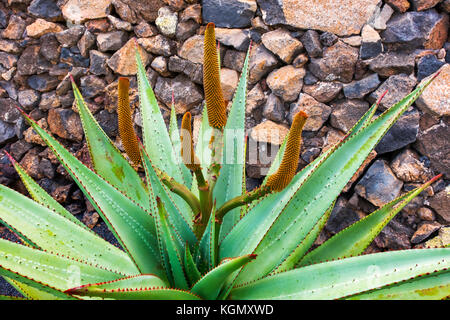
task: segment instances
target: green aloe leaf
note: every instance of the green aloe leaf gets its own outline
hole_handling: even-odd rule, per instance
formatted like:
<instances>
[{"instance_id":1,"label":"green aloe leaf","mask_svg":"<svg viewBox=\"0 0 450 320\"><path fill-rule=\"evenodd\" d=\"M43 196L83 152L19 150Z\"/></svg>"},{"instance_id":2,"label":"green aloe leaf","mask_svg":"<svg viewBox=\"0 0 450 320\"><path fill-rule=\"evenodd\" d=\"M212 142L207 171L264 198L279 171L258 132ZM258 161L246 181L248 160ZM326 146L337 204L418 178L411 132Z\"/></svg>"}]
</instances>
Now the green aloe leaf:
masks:
<instances>
[{"instance_id":1,"label":"green aloe leaf","mask_svg":"<svg viewBox=\"0 0 450 320\"><path fill-rule=\"evenodd\" d=\"M198 267L200 272L204 273L213 268L216 264L216 254L215 239L217 230L215 216L216 206L214 205L212 209L208 224L198 246L197 252L194 258Z\"/></svg>"},{"instance_id":2,"label":"green aloe leaf","mask_svg":"<svg viewBox=\"0 0 450 320\"><path fill-rule=\"evenodd\" d=\"M1 295L0 296L0 300L5 300L3 301L10 300L26 300L26 298L19 297L15 296Z\"/></svg>"},{"instance_id":3,"label":"green aloe leaf","mask_svg":"<svg viewBox=\"0 0 450 320\"><path fill-rule=\"evenodd\" d=\"M243 285L232 290L229 296L233 299L337 299L370 290L429 273L446 270L450 267L450 249L420 249L378 253L348 258L340 260L317 264L277 274Z\"/></svg>"},{"instance_id":4,"label":"green aloe leaf","mask_svg":"<svg viewBox=\"0 0 450 320\"><path fill-rule=\"evenodd\" d=\"M277 273L293 269L296 265L296 264L304 255L310 248L319 235L326 223L331 214L336 202L336 199L331 206L330 206L325 213L311 230L305 238L287 258L276 268L274 272Z\"/></svg>"},{"instance_id":5,"label":"green aloe leaf","mask_svg":"<svg viewBox=\"0 0 450 320\"><path fill-rule=\"evenodd\" d=\"M109 281L125 276L115 272L97 267L66 257L41 251L2 239L0 239L0 275L19 281L60 298L67 299L72 297L63 292L69 288L87 283Z\"/></svg>"},{"instance_id":6,"label":"green aloe leaf","mask_svg":"<svg viewBox=\"0 0 450 320\"><path fill-rule=\"evenodd\" d=\"M448 298L450 295L450 271L441 271L418 277L398 283L385 286L379 289L375 289L368 292L345 298L351 300L364 300L368 299L373 300L435 300Z\"/></svg>"},{"instance_id":7,"label":"green aloe leaf","mask_svg":"<svg viewBox=\"0 0 450 320\"><path fill-rule=\"evenodd\" d=\"M27 190L33 199L38 203L50 209L72 222L87 230L90 230L85 225L72 214L68 211L54 199L37 183L32 179L20 165L20 164L13 159L9 154L7 154L10 158L10 160L13 164L16 171L19 175Z\"/></svg>"},{"instance_id":8,"label":"green aloe leaf","mask_svg":"<svg viewBox=\"0 0 450 320\"><path fill-rule=\"evenodd\" d=\"M127 292L141 290L149 288L166 288L167 284L155 275L149 274L141 275L127 277L105 282L89 284L84 285L68 289L65 292L72 295L80 296L101 297L105 297L104 294L108 292L111 296L116 292L120 293L127 291Z\"/></svg>"},{"instance_id":9,"label":"green aloe leaf","mask_svg":"<svg viewBox=\"0 0 450 320\"><path fill-rule=\"evenodd\" d=\"M188 291L177 289L168 288L152 287L145 288L117 290L109 289L107 290L97 291L93 293L89 293L89 297L96 297L113 299L118 300L201 300L201 298Z\"/></svg>"},{"instance_id":10,"label":"green aloe leaf","mask_svg":"<svg viewBox=\"0 0 450 320\"><path fill-rule=\"evenodd\" d=\"M137 75L139 90L140 109L142 118L143 140L144 146L150 158L155 166L159 168L180 183L187 184L184 180L181 168L183 162L178 162L172 144L169 134L154 93L149 82L138 50L136 50L136 58L138 70Z\"/></svg>"},{"instance_id":11,"label":"green aloe leaf","mask_svg":"<svg viewBox=\"0 0 450 320\"><path fill-rule=\"evenodd\" d=\"M148 194L146 191L145 185L135 170L115 146L97 122L85 103L81 94L76 84L72 81L72 85L76 103L82 123L88 147L94 168L97 174L98 174L135 202L148 209Z\"/></svg>"},{"instance_id":12,"label":"green aloe leaf","mask_svg":"<svg viewBox=\"0 0 450 320\"><path fill-rule=\"evenodd\" d=\"M167 213L164 208L163 204L159 198L157 198L158 212L159 213L157 222L159 226L160 233L161 239L164 243L166 248L172 276L173 276L174 286L180 289L187 290L189 286L187 282L183 267L182 259L180 255L181 248L178 247L177 244L167 220Z\"/></svg>"},{"instance_id":13,"label":"green aloe leaf","mask_svg":"<svg viewBox=\"0 0 450 320\"><path fill-rule=\"evenodd\" d=\"M88 168L75 157L48 133L37 125L37 123L24 114L27 121L53 151L61 163L96 209L108 226L108 227L136 265L141 273L153 273L163 278L165 277L160 262L160 257L157 249L157 243L154 219L147 210L141 207L123 194L113 186Z\"/></svg>"},{"instance_id":14,"label":"green aloe leaf","mask_svg":"<svg viewBox=\"0 0 450 320\"><path fill-rule=\"evenodd\" d=\"M189 224L192 218L189 216L185 216L186 212L183 208L179 208L176 203L174 197L179 197L168 191L166 186L161 181L157 175L150 159L148 155L142 147L141 149L141 156L146 174L147 181L149 189L151 189L152 197L158 196L163 203L171 225L173 225L176 233L177 247L180 248L187 242L191 248L197 243L197 239ZM156 204L153 203L152 212L157 212ZM184 250L178 253L182 254Z\"/></svg>"},{"instance_id":15,"label":"green aloe leaf","mask_svg":"<svg viewBox=\"0 0 450 320\"><path fill-rule=\"evenodd\" d=\"M31 286L19 281L11 279L7 277L2 277L9 283L20 293L27 299L36 300L58 300L62 298L57 296L56 296L50 293L43 291Z\"/></svg>"},{"instance_id":16,"label":"green aloe leaf","mask_svg":"<svg viewBox=\"0 0 450 320\"><path fill-rule=\"evenodd\" d=\"M302 266L323 261L341 258L359 255L363 253L364 251L381 231L395 216L399 212L414 198L438 179L441 177L437 176L425 184L388 203L379 209L333 236L320 246L303 257L298 265Z\"/></svg>"},{"instance_id":17,"label":"green aloe leaf","mask_svg":"<svg viewBox=\"0 0 450 320\"><path fill-rule=\"evenodd\" d=\"M256 257L253 255L247 255L241 257L229 259L223 262L203 276L192 288L191 291L196 294L207 300L212 300L217 298L226 280L238 269Z\"/></svg>"},{"instance_id":18,"label":"green aloe leaf","mask_svg":"<svg viewBox=\"0 0 450 320\"><path fill-rule=\"evenodd\" d=\"M62 216L19 193L3 185L0 185L0 220L15 229L20 230L22 237L26 239L36 247L49 251L57 252L60 254L96 265L125 274L135 274L139 272L126 253L115 247L97 235L93 232L81 227Z\"/></svg>"},{"instance_id":19,"label":"green aloe leaf","mask_svg":"<svg viewBox=\"0 0 450 320\"><path fill-rule=\"evenodd\" d=\"M201 274L196 266L190 251L189 246L186 245L185 248L184 264L187 277L188 277L190 283L193 284L197 282L201 277Z\"/></svg>"},{"instance_id":20,"label":"green aloe leaf","mask_svg":"<svg viewBox=\"0 0 450 320\"><path fill-rule=\"evenodd\" d=\"M298 174L287 188L278 194L271 194L257 204L243 217L222 242L220 256L221 258L238 256L244 254L253 253L257 254L257 258L243 268L236 283L242 283L259 278L271 272L295 250L299 243L301 243L317 223L378 142L401 115L415 100L430 82L430 80L424 85L419 87L376 119L371 121L350 137L343 141L319 158L319 162L313 162L313 166L309 166Z\"/></svg>"},{"instance_id":21,"label":"green aloe leaf","mask_svg":"<svg viewBox=\"0 0 450 320\"><path fill-rule=\"evenodd\" d=\"M245 175L242 174L245 170L245 111L247 91L247 85L249 58L250 48L247 53L239 82L235 92L230 112L224 130L223 140L224 142L223 149L222 166L220 170L220 174L213 190L213 197L216 201L216 205L219 209L225 202L243 194L242 193L245 185ZM227 234L240 218L240 208L235 208L226 214L221 225L220 232L223 236Z\"/></svg>"}]
</instances>

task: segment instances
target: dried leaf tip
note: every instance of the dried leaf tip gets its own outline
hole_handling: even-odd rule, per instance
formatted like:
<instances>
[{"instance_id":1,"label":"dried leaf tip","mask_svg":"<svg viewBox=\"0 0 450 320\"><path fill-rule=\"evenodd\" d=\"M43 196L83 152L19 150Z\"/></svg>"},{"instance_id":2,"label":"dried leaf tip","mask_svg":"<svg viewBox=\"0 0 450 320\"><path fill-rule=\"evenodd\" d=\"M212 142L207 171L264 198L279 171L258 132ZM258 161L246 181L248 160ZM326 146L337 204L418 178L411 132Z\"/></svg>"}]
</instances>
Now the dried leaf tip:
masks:
<instances>
[{"instance_id":1,"label":"dried leaf tip","mask_svg":"<svg viewBox=\"0 0 450 320\"><path fill-rule=\"evenodd\" d=\"M300 152L302 139L301 134L308 116L305 112L299 111L294 117L289 133L287 142L281 163L277 171L268 178L266 185L269 189L269 190L278 192L284 189L289 184L296 173Z\"/></svg>"},{"instance_id":2,"label":"dried leaf tip","mask_svg":"<svg viewBox=\"0 0 450 320\"><path fill-rule=\"evenodd\" d=\"M183 117L182 120L180 137L181 143L181 155L183 163L191 170L195 171L195 170L199 169L199 161L195 154L194 150L193 141L191 121L191 116L190 112L186 112Z\"/></svg>"},{"instance_id":3,"label":"dried leaf tip","mask_svg":"<svg viewBox=\"0 0 450 320\"><path fill-rule=\"evenodd\" d=\"M117 110L118 114L118 119L119 135L122 141L123 146L127 154L133 163L137 165L141 163L141 159L137 137L134 131L129 99L129 79L125 77L120 77L118 81L118 106Z\"/></svg>"},{"instance_id":4,"label":"dried leaf tip","mask_svg":"<svg viewBox=\"0 0 450 320\"><path fill-rule=\"evenodd\" d=\"M211 127L221 129L225 126L227 120L226 109L226 105L223 96L220 80L220 72L214 27L216 26L211 21L206 28L204 38L204 61L203 76L204 90L209 123Z\"/></svg>"}]
</instances>

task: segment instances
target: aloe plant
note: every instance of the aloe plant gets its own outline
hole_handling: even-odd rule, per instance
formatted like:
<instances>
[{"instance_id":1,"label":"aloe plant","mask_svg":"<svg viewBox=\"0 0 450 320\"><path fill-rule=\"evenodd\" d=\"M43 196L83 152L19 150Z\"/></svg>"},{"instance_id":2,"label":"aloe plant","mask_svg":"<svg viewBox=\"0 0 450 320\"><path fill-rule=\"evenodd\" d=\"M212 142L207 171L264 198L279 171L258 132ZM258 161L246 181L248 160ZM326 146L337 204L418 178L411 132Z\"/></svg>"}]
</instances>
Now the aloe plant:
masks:
<instances>
[{"instance_id":1,"label":"aloe plant","mask_svg":"<svg viewBox=\"0 0 450 320\"><path fill-rule=\"evenodd\" d=\"M261 186L249 192L245 191L245 163L246 137L244 132L246 91L249 63L248 52L229 114L223 100L219 76L220 69L213 24L208 24L205 33L204 82L206 103L196 144L193 139L190 113L184 114L180 135L173 105L168 132L137 49L138 82L143 129L141 142L133 131L128 95L128 80L119 78L119 131L127 157L119 151L99 126L87 107L73 79L72 86L94 169L90 169L67 150L54 138L23 112L24 117L50 148L97 211L118 241L120 248L111 245L81 223L32 180L18 163L10 158L33 200L0 184L0 221L19 236L21 244L0 239L0 274L28 299L353 299L440 299L450 295L450 248L438 248L364 254L365 250L381 230L406 204L440 177L435 178L396 199L340 232L315 249L311 248L331 213L335 200L381 138L434 78L427 81L375 119L376 102L345 137L296 174L302 131L307 115L302 112L296 113L289 133Z\"/></svg>"}]
</instances>

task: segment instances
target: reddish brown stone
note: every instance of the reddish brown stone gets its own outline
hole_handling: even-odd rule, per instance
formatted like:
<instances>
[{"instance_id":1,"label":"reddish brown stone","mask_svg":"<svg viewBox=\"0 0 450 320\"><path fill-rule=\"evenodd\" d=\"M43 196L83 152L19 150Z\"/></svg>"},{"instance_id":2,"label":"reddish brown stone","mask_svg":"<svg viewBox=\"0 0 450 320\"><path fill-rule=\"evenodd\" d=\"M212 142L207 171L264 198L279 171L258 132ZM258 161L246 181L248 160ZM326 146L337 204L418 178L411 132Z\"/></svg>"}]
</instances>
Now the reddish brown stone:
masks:
<instances>
[{"instance_id":1,"label":"reddish brown stone","mask_svg":"<svg viewBox=\"0 0 450 320\"><path fill-rule=\"evenodd\" d=\"M109 19L104 18L103 19L99 19L87 21L86 23L86 27L89 32L94 33L100 33L107 32L110 28L110 24L108 20Z\"/></svg>"},{"instance_id":2,"label":"reddish brown stone","mask_svg":"<svg viewBox=\"0 0 450 320\"><path fill-rule=\"evenodd\" d=\"M407 11L409 9L410 5L409 1L407 0L385 0L386 3L390 5L395 9L398 11L403 12Z\"/></svg>"},{"instance_id":3,"label":"reddish brown stone","mask_svg":"<svg viewBox=\"0 0 450 320\"><path fill-rule=\"evenodd\" d=\"M81 141L83 138L83 133L81 121L79 117L76 113L69 109L50 109L48 115L47 121L51 132L62 138L75 141Z\"/></svg>"}]
</instances>

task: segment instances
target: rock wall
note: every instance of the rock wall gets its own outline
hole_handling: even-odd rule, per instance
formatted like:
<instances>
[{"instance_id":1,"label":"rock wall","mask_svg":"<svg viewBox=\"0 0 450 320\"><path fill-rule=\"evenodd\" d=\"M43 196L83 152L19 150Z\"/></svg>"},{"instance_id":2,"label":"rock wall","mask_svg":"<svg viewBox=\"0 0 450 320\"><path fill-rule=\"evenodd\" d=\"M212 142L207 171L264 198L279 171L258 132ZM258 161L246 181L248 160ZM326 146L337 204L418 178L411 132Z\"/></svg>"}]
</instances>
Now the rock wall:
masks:
<instances>
[{"instance_id":1,"label":"rock wall","mask_svg":"<svg viewBox=\"0 0 450 320\"><path fill-rule=\"evenodd\" d=\"M202 73L203 35L205 23L214 22L222 60L221 78L225 99L232 100L248 46L252 40L247 113L247 126L250 142L257 144L261 152L277 149L288 129L293 115L301 109L311 115L306 125L299 170L343 136L385 90L389 90L379 108L381 112L410 92L428 75L441 70L439 77L391 129L342 193L328 223L317 241L321 242L380 206L439 173L445 176L406 207L382 232L367 251L375 251L416 247L440 233L436 241L448 241L448 226L450 222L450 203L446 189L450 175L450 128L450 41L448 33L450 1L428 0L339 0L333 1L253 0L43 0L0 0L0 182L25 193L24 189L2 150L10 152L40 184L71 212L96 231L105 228L97 214L40 138L26 125L14 106L18 105L52 133L84 162L89 163L89 157L68 76L71 71L96 118L107 134L122 148L117 135L116 96L118 75L129 76L131 81L131 99L133 107L138 105L133 51L135 38L140 47L148 75L166 119L174 90L177 114L191 110L197 128L203 104ZM252 188L259 184L266 173L269 163L258 158L247 165L248 187ZM282 135L277 138L268 138L263 133L274 129ZM134 113L136 129L140 129L140 116L137 108Z\"/></svg>"}]
</instances>

